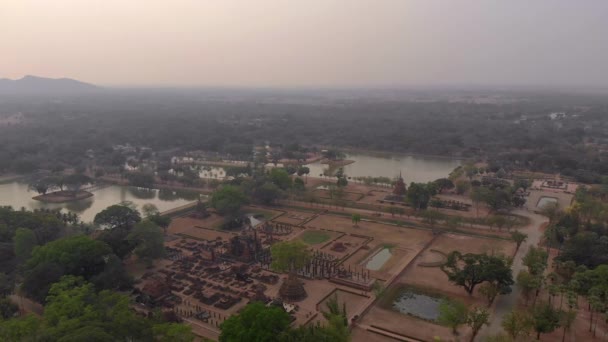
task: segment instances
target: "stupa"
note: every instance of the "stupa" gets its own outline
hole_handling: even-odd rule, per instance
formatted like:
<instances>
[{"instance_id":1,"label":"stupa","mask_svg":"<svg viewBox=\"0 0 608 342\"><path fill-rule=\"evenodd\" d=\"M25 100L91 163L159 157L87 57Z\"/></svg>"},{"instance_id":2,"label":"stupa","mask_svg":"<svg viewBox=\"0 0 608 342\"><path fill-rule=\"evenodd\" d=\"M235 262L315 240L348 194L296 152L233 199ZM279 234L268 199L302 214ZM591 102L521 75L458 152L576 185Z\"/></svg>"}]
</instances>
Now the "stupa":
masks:
<instances>
[{"instance_id":1,"label":"stupa","mask_svg":"<svg viewBox=\"0 0 608 342\"><path fill-rule=\"evenodd\" d=\"M399 177L395 183L393 190L393 195L401 197L405 196L407 191L405 183L401 174L401 171Z\"/></svg>"},{"instance_id":2,"label":"stupa","mask_svg":"<svg viewBox=\"0 0 608 342\"><path fill-rule=\"evenodd\" d=\"M282 299L289 302L301 301L307 297L307 294L302 283L298 278L296 274L290 271L288 278L284 281L279 290L279 294Z\"/></svg>"}]
</instances>

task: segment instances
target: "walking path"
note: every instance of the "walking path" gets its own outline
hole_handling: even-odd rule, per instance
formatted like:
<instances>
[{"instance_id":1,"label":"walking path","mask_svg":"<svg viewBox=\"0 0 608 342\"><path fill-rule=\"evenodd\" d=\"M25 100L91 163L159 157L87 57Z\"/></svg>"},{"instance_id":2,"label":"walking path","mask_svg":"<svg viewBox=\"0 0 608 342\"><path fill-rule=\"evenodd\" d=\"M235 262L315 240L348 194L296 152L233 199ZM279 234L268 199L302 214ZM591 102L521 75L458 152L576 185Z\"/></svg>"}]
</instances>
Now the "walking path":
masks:
<instances>
[{"instance_id":1,"label":"walking path","mask_svg":"<svg viewBox=\"0 0 608 342\"><path fill-rule=\"evenodd\" d=\"M512 267L514 279L523 267L522 260L530 246L537 246L540 241L543 234L541 228L544 223L548 222L547 218L524 209L513 212L515 213L530 218L530 224L526 227L520 230L527 234L528 238L521 246L514 258ZM475 341L484 341L489 336L495 335L503 331L501 324L503 317L513 309L517 303L518 298L520 294L516 284L513 284L511 293L504 295L498 296L494 304L494 313L492 314L490 324L482 329L478 334Z\"/></svg>"}]
</instances>

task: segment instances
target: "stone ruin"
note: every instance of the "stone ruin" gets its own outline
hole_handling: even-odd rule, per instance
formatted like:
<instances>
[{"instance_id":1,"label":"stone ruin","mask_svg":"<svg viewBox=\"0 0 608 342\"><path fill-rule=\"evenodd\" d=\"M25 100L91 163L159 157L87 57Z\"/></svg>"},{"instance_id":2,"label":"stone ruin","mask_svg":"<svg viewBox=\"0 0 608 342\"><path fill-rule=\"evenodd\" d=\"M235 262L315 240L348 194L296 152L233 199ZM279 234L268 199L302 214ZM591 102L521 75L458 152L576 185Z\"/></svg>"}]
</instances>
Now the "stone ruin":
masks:
<instances>
[{"instance_id":1,"label":"stone ruin","mask_svg":"<svg viewBox=\"0 0 608 342\"><path fill-rule=\"evenodd\" d=\"M398 202L404 202L405 200L405 196L407 192L407 189L404 180L401 175L401 172L398 178L395 182L393 186L393 190L391 194L387 195L384 199L387 201Z\"/></svg>"},{"instance_id":2,"label":"stone ruin","mask_svg":"<svg viewBox=\"0 0 608 342\"><path fill-rule=\"evenodd\" d=\"M296 274L290 273L279 289L279 295L283 300L293 302L302 300L306 298L307 294L304 288L303 284L298 278Z\"/></svg>"},{"instance_id":3,"label":"stone ruin","mask_svg":"<svg viewBox=\"0 0 608 342\"><path fill-rule=\"evenodd\" d=\"M256 231L252 234L245 234L232 237L227 244L226 252L223 256L228 258L235 259L242 262L248 263L258 261L263 249L260 241L257 236Z\"/></svg>"}]
</instances>

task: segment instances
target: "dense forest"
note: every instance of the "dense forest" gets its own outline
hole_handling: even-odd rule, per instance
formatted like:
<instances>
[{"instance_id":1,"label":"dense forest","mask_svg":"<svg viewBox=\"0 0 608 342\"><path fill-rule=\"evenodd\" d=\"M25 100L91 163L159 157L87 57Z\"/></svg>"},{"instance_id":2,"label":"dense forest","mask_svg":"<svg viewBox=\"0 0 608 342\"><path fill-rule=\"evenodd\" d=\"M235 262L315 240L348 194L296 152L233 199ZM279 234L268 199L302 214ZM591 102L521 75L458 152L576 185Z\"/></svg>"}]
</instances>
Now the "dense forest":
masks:
<instances>
[{"instance_id":1,"label":"dense forest","mask_svg":"<svg viewBox=\"0 0 608 342\"><path fill-rule=\"evenodd\" d=\"M269 95L227 96L213 96L196 92L152 91L146 93L113 91L106 93L68 97L0 98L0 118L21 113L19 122L0 123L0 171L29 172L38 169L59 169L78 166L88 162L91 157L86 151L93 151L97 165L119 165L125 161L111 148L118 143L149 147L158 152L176 150L202 150L227 154L240 159L251 158L252 146L266 141L278 145L296 142L304 146L348 148L486 159L500 167L562 173L584 182L599 182L601 174L608 172L607 156L602 147L606 141L606 123L603 119L608 109L608 101L599 97L578 95L520 94L517 100L476 103L474 94L457 101L442 100L432 101L398 100L395 96L363 98L338 97L321 99L303 94L279 102Z\"/></svg>"}]
</instances>

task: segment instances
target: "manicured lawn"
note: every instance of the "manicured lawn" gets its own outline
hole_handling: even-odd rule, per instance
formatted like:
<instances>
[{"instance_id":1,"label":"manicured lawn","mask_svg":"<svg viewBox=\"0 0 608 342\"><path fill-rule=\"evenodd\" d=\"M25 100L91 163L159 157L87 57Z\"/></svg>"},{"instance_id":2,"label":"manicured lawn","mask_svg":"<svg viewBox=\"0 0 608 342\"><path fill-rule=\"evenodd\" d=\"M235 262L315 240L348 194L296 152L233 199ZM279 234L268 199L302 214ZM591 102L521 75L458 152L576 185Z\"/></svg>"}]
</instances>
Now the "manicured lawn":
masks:
<instances>
[{"instance_id":1,"label":"manicured lawn","mask_svg":"<svg viewBox=\"0 0 608 342\"><path fill-rule=\"evenodd\" d=\"M329 240L331 236L327 233L320 231L306 231L302 234L301 238L305 243L313 245L313 244L317 244L325 242Z\"/></svg>"}]
</instances>

